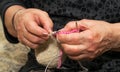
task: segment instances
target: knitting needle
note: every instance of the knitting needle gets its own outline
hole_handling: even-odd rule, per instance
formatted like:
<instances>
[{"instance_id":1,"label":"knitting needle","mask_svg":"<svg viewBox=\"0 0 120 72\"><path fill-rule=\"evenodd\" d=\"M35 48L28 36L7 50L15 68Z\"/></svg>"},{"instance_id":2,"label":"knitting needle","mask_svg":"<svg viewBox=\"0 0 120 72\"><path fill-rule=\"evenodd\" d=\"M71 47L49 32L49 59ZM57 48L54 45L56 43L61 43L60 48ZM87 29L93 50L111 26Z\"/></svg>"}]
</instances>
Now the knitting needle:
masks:
<instances>
[{"instance_id":1,"label":"knitting needle","mask_svg":"<svg viewBox=\"0 0 120 72\"><path fill-rule=\"evenodd\" d=\"M75 25L76 23L76 27L78 30L78 25L76 20Z\"/></svg>"},{"instance_id":2,"label":"knitting needle","mask_svg":"<svg viewBox=\"0 0 120 72\"><path fill-rule=\"evenodd\" d=\"M79 32L79 29L77 21L75 23L77 31Z\"/></svg>"}]
</instances>

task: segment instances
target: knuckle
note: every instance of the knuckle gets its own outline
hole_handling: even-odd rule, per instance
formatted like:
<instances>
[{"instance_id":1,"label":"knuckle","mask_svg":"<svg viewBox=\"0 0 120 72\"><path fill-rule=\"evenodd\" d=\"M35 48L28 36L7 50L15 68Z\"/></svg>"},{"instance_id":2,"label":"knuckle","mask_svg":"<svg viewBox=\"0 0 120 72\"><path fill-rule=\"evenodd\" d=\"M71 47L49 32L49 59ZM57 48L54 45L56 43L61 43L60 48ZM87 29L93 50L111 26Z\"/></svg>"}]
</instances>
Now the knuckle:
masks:
<instances>
[{"instance_id":1,"label":"knuckle","mask_svg":"<svg viewBox=\"0 0 120 72\"><path fill-rule=\"evenodd\" d=\"M74 23L76 21L71 21L66 24L69 25L70 25Z\"/></svg>"},{"instance_id":2,"label":"knuckle","mask_svg":"<svg viewBox=\"0 0 120 72\"><path fill-rule=\"evenodd\" d=\"M94 39L93 35L90 35L86 38L90 41L93 41Z\"/></svg>"},{"instance_id":3,"label":"knuckle","mask_svg":"<svg viewBox=\"0 0 120 72\"><path fill-rule=\"evenodd\" d=\"M45 11L43 11L43 15L44 14L47 16L49 16L47 12Z\"/></svg>"},{"instance_id":4,"label":"knuckle","mask_svg":"<svg viewBox=\"0 0 120 72\"><path fill-rule=\"evenodd\" d=\"M80 21L85 22L86 22L86 19L83 19Z\"/></svg>"}]
</instances>

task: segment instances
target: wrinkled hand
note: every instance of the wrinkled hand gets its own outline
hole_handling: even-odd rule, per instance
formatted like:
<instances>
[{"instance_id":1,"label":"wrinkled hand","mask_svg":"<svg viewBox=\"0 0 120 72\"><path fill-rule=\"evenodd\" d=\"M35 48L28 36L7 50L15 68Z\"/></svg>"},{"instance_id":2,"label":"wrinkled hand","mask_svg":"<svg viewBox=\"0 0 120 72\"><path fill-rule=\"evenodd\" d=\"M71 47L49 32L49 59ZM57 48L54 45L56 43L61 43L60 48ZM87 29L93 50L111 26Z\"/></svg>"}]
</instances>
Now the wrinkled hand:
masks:
<instances>
[{"instance_id":1,"label":"wrinkled hand","mask_svg":"<svg viewBox=\"0 0 120 72\"><path fill-rule=\"evenodd\" d=\"M64 28L59 31L64 32L69 32L77 28L78 28L80 32L71 33L67 34L59 34L58 32L57 37L61 44L63 51L71 58L75 60L92 60L96 57L100 55L109 50L110 50L110 48L111 40L110 42L111 36L111 32L110 25L112 24L102 21L92 20L88 20L84 19L84 20L77 21L78 26L76 28L76 21L69 22Z\"/></svg>"},{"instance_id":2,"label":"wrinkled hand","mask_svg":"<svg viewBox=\"0 0 120 72\"><path fill-rule=\"evenodd\" d=\"M31 47L32 48L37 48L39 45L40 44L45 42L48 38L48 33L52 31L53 24L50 18L47 13L41 10L35 9L23 9L25 10L20 10L16 15L14 21L15 29L17 33L17 36L20 42L27 46Z\"/></svg>"}]
</instances>

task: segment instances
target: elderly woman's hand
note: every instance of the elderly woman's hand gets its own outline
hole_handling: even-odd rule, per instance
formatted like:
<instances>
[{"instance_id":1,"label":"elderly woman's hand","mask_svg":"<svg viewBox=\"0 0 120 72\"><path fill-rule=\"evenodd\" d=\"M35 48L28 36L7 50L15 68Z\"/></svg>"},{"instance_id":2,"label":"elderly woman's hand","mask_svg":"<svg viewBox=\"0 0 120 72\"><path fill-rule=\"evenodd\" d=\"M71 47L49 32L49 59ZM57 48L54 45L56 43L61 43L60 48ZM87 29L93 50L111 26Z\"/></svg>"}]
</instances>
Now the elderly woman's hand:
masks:
<instances>
[{"instance_id":1,"label":"elderly woman's hand","mask_svg":"<svg viewBox=\"0 0 120 72\"><path fill-rule=\"evenodd\" d=\"M76 21L69 22L64 28L59 31L63 33L59 33L58 32L57 37L61 44L63 51L71 58L77 60L91 60L107 51L111 49L112 45L111 36L112 32L110 27L111 24L107 22L94 20L89 20L83 19L85 20L77 21L77 25L76 26ZM78 29L79 31L80 32L69 33L70 32L75 29ZM68 34L65 34L66 31Z\"/></svg>"},{"instance_id":2,"label":"elderly woman's hand","mask_svg":"<svg viewBox=\"0 0 120 72\"><path fill-rule=\"evenodd\" d=\"M23 9L16 13L14 20L14 24L16 32L17 32L17 36L20 42L27 46L31 47L32 48L37 48L39 45L40 44L44 42L48 39L48 34L51 30L52 31L53 24L52 21L49 16L46 12L38 9Z\"/></svg>"}]
</instances>

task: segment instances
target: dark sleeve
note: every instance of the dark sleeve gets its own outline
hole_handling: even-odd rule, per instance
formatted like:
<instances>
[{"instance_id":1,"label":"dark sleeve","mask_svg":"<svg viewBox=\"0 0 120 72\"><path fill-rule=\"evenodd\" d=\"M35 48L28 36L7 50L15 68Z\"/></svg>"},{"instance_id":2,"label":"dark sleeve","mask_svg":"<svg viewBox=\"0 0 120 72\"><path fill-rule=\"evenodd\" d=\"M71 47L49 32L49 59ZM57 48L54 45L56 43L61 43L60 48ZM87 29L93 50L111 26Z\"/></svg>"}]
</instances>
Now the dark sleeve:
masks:
<instances>
[{"instance_id":1,"label":"dark sleeve","mask_svg":"<svg viewBox=\"0 0 120 72\"><path fill-rule=\"evenodd\" d=\"M12 43L18 43L19 42L18 39L9 34L5 26L4 18L5 12L7 9L9 7L13 5L20 5L24 6L23 3L17 0L0 0L0 14L2 21L4 30L4 34L5 34L7 40Z\"/></svg>"}]
</instances>

